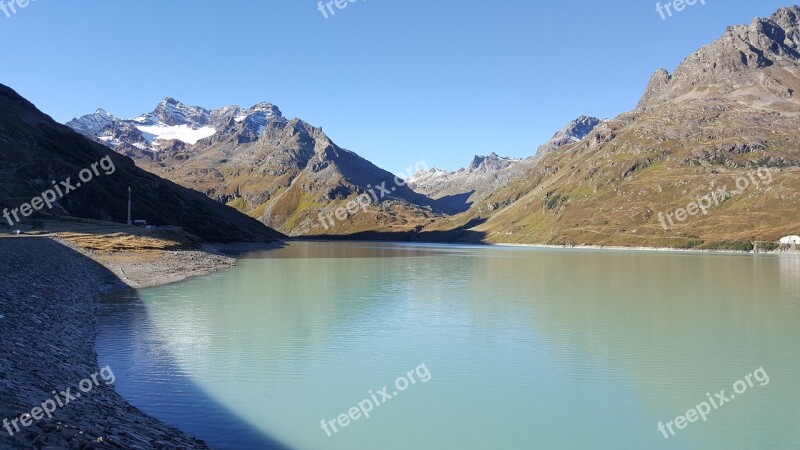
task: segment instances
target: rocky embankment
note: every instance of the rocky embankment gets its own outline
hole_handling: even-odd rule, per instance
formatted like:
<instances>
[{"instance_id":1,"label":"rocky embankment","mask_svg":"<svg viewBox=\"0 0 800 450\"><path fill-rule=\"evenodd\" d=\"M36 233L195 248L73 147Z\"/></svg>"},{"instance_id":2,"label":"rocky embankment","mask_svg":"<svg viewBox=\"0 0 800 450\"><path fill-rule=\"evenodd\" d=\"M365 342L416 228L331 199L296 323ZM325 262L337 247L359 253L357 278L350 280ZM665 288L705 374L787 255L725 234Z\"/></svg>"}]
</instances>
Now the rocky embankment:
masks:
<instances>
[{"instance_id":1,"label":"rocky embankment","mask_svg":"<svg viewBox=\"0 0 800 450\"><path fill-rule=\"evenodd\" d=\"M231 267L236 265L236 259L220 253L216 247L207 244L196 250L188 249L183 249L175 251L167 250L142 250L100 251L85 249L66 239L56 239L62 245L78 252L101 265L116 275L119 280L128 286L137 289L167 284L177 282L191 277L204 275ZM273 248L275 244L261 244L259 248Z\"/></svg>"},{"instance_id":2,"label":"rocky embankment","mask_svg":"<svg viewBox=\"0 0 800 450\"><path fill-rule=\"evenodd\" d=\"M208 449L206 444L152 418L127 403L101 375L88 392L81 393L78 383L99 372L96 355L94 351L96 314L101 294L126 286L117 275L91 259L50 238L0 238L0 388L0 420L7 419L0 430L0 449ZM29 427L17 420L18 433L13 421L41 406L45 401L57 398L63 403L48 417L38 410L41 420L28 419ZM197 274L219 268L216 263L201 263L202 257L195 255ZM75 397L66 403L61 393L69 388L67 395ZM170 264L174 261L163 261L164 266ZM231 261L219 261L224 266Z\"/></svg>"}]
</instances>

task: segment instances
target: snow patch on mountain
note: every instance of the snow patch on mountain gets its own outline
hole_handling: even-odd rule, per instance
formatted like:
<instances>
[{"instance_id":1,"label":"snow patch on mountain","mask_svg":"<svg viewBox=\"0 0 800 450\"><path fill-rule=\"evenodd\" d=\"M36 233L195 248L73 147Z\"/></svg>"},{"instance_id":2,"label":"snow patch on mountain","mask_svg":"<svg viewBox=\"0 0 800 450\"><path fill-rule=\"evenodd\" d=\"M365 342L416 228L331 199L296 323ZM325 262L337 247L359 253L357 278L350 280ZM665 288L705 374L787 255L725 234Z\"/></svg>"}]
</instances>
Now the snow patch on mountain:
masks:
<instances>
[{"instance_id":1,"label":"snow patch on mountain","mask_svg":"<svg viewBox=\"0 0 800 450\"><path fill-rule=\"evenodd\" d=\"M419 171L409 177L406 181L409 184L413 184L417 183L421 181L434 182L447 178L452 173L442 169L437 168L433 168L426 171Z\"/></svg>"},{"instance_id":2,"label":"snow patch on mountain","mask_svg":"<svg viewBox=\"0 0 800 450\"><path fill-rule=\"evenodd\" d=\"M153 111L131 119L119 119L99 108L95 113L74 119L66 124L76 131L114 148L125 145L157 153L165 141L177 140L193 146L199 141L217 134L238 130L246 135L248 139L254 140L261 136L269 123L277 121L286 122L278 107L270 103L263 102L246 109L235 106L228 106L213 110L208 110L202 107L186 105L168 96L159 103Z\"/></svg>"},{"instance_id":3,"label":"snow patch on mountain","mask_svg":"<svg viewBox=\"0 0 800 450\"><path fill-rule=\"evenodd\" d=\"M160 124L148 126L137 126L136 128L142 132L146 140L151 143L155 140L178 140L193 145L200 140L211 136L216 133L216 129L211 127L203 127L195 129L187 125L182 125L168 126L160 123Z\"/></svg>"}]
</instances>

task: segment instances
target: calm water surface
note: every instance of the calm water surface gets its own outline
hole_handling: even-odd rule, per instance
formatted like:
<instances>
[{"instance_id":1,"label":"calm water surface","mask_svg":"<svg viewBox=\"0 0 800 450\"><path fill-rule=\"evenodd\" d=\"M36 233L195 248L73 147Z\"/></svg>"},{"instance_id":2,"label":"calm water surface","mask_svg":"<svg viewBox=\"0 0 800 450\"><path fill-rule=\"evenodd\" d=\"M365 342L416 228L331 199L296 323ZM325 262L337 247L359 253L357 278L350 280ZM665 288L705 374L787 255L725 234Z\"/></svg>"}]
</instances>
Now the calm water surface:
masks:
<instances>
[{"instance_id":1,"label":"calm water surface","mask_svg":"<svg viewBox=\"0 0 800 450\"><path fill-rule=\"evenodd\" d=\"M104 302L98 324L97 350L101 364L113 367L118 390L138 407L223 449L270 448L295 450L678 449L800 449L800 256L765 256L360 243L292 243L281 250L249 255L234 269L172 285L115 295ZM734 382L763 366L770 383L759 383L709 415L707 422L691 423L667 441L657 429L658 421L669 421L723 388L729 396ZM431 380L415 384L329 438L319 422L333 419L387 385L393 394L395 379L424 363Z\"/></svg>"}]
</instances>

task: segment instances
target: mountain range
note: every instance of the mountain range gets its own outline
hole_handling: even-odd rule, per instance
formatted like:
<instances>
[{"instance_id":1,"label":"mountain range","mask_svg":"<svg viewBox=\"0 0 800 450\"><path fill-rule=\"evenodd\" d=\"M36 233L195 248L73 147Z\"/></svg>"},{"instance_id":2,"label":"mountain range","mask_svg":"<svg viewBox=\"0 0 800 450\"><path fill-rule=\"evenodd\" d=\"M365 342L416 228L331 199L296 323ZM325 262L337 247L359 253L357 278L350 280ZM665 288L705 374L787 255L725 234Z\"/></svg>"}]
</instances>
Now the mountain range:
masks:
<instances>
[{"instance_id":1,"label":"mountain range","mask_svg":"<svg viewBox=\"0 0 800 450\"><path fill-rule=\"evenodd\" d=\"M473 204L513 181L535 166L545 155L570 143L579 142L603 121L594 117L580 116L556 133L551 140L539 147L535 155L525 159L502 157L493 152L486 156L475 156L470 164L466 167L454 172L435 169L421 171L409 178L409 186L416 191L425 194L447 206L448 211L464 212Z\"/></svg>"},{"instance_id":2,"label":"mountain range","mask_svg":"<svg viewBox=\"0 0 800 450\"><path fill-rule=\"evenodd\" d=\"M246 109L234 106L211 110L187 105L167 97L151 112L133 119L119 119L102 110L70 121L67 125L96 141L104 143L116 151L132 158L143 168L227 204L289 235L345 234L368 231L406 231L423 227L442 214L447 207L409 189L403 181L352 152L337 146L322 130L299 119L288 119L272 104L262 103ZM346 220L330 220L331 214L366 194L373 198L370 205L348 215Z\"/></svg>"},{"instance_id":3,"label":"mountain range","mask_svg":"<svg viewBox=\"0 0 800 450\"><path fill-rule=\"evenodd\" d=\"M168 97L154 111L132 119L119 119L102 110L67 123L71 128L131 158L144 169L227 204L272 227L292 236L380 234L439 240L478 240L497 243L584 244L700 248L742 247L758 240L772 241L800 228L797 211L800 128L800 104L796 93L800 87L800 6L781 8L768 18L757 18L749 25L728 27L720 38L689 56L671 73L661 68L655 72L635 109L606 120L581 115L525 159L504 158L493 153L475 157L470 165L456 172L428 169L402 181L351 151L338 147L322 130L299 119L286 119L275 105L262 103L246 109L234 106L213 110L183 104ZM747 189L698 217L665 226L662 218L703 196L759 169L768 169L776 181L768 187ZM371 206L320 227L320 219L333 214L373 191ZM391 187L386 195L374 196L375 186Z\"/></svg>"},{"instance_id":4,"label":"mountain range","mask_svg":"<svg viewBox=\"0 0 800 450\"><path fill-rule=\"evenodd\" d=\"M201 107L186 105L172 98L164 98L153 111L132 119L120 119L100 108L95 113L72 120L66 124L73 129L126 155L138 157L167 150L185 149L229 126L234 126L251 136L258 136L271 121L286 122L277 106L267 103L262 103L245 110L235 106L210 111Z\"/></svg>"},{"instance_id":5,"label":"mountain range","mask_svg":"<svg viewBox=\"0 0 800 450\"><path fill-rule=\"evenodd\" d=\"M471 204L506 184L535 164L536 156L525 160L501 157L493 153L487 156L476 156L470 166L450 174L437 169L420 171L407 180L401 180L352 152L337 146L322 130L299 119L286 119L277 106L265 102L246 109L234 105L212 110L196 106L190 106L168 97L161 101L152 112L130 119L117 118L103 109L68 122L66 126L135 160L140 167L227 204L291 236L334 235L374 232L390 233L418 230L446 216L466 212ZM545 145L549 151L580 139L599 123L598 119L581 116L555 135L552 141ZM373 204L344 220L320 220L372 190L376 186L386 186L379 197L373 196Z\"/></svg>"},{"instance_id":6,"label":"mountain range","mask_svg":"<svg viewBox=\"0 0 800 450\"><path fill-rule=\"evenodd\" d=\"M54 121L10 88L0 84L0 157L4 163L0 167L0 174L4 181L0 185L0 203L4 208L13 209L28 203L63 180L76 187L54 203L52 208L44 208L32 216L31 220L83 218L123 223L127 220L128 187L133 187L133 210L136 218L144 218L153 224L178 226L204 240L212 242L268 242L280 239L283 235L244 215L197 192L177 185L139 168L130 160ZM105 176L98 176L80 188L79 173L106 158L113 164L114 169Z\"/></svg>"},{"instance_id":7,"label":"mountain range","mask_svg":"<svg viewBox=\"0 0 800 450\"><path fill-rule=\"evenodd\" d=\"M776 241L780 236L800 231L800 216L797 210L800 192L800 100L796 94L800 85L800 6L781 8L768 18L756 18L748 25L729 27L720 38L687 57L672 74L663 69L656 70L637 108L596 126L586 137L548 154L523 176L474 205L467 213L436 224L429 230L447 230L477 223L470 230L488 242L611 245L691 248L751 248L753 241ZM707 212L664 224L662 218L686 208L696 200L724 188L741 193L724 199ZM769 170L773 180L768 186L738 182L760 170Z\"/></svg>"}]
</instances>

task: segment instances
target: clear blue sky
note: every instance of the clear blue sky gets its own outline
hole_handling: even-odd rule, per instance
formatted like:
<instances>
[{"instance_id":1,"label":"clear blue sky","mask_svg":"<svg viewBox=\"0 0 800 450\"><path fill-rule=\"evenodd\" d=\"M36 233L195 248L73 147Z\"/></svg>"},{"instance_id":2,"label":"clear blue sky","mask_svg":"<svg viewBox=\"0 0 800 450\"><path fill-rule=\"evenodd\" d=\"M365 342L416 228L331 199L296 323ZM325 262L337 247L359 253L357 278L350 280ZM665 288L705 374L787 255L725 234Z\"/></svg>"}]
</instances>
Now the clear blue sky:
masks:
<instances>
[{"instance_id":1,"label":"clear blue sky","mask_svg":"<svg viewBox=\"0 0 800 450\"><path fill-rule=\"evenodd\" d=\"M652 0L587 1L357 0L327 20L317 9L317 0L165 0L159 1L37 0L8 19L0 11L0 83L9 85L61 123L101 107L123 118L151 111L165 95L209 109L235 103L246 107L261 101L274 102L289 117L298 117L320 127L339 145L357 152L389 171L400 172L421 159L438 168L453 169L466 165L475 153L526 157L570 120L582 114L609 118L634 107L652 73L661 66L671 71L685 56L721 35L727 25L746 23L790 3L770 0L707 0L662 21Z\"/></svg>"}]
</instances>

